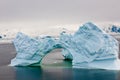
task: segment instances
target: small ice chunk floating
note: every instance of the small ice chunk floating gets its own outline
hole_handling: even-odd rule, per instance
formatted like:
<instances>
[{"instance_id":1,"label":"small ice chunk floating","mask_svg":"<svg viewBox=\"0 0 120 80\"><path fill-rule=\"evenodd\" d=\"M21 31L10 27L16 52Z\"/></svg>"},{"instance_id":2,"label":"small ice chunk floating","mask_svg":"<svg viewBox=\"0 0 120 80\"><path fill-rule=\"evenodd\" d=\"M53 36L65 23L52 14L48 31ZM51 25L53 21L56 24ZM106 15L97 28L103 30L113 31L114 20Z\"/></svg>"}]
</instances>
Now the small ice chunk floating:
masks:
<instances>
[{"instance_id":1,"label":"small ice chunk floating","mask_svg":"<svg viewBox=\"0 0 120 80\"><path fill-rule=\"evenodd\" d=\"M68 34L64 32L61 33L59 39L56 39L50 36L48 36L41 38L32 38L22 33L18 33L16 37L13 42L15 46L17 53L15 58L11 60L11 66L28 66L32 65L36 66L40 66L41 61L44 57L47 54L52 50L58 48L62 48L62 55L66 58L64 59L68 59L72 60L73 69L74 68L89 68L102 69L119 70L120 68L120 62L118 58L119 46L119 44L117 40L113 37L106 33L98 27L92 23L88 22L90 23L83 24L74 34Z\"/></svg>"}]
</instances>

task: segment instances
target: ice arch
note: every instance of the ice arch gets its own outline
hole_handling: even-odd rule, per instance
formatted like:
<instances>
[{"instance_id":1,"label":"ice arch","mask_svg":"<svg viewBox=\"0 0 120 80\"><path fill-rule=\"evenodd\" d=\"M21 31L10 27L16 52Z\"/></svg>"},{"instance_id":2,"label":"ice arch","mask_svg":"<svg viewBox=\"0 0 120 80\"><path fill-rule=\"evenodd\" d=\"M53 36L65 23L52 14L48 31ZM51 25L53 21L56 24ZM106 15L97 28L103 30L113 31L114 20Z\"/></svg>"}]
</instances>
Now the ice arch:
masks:
<instances>
[{"instance_id":1,"label":"ice arch","mask_svg":"<svg viewBox=\"0 0 120 80\"><path fill-rule=\"evenodd\" d=\"M91 23L87 23L81 26L80 27L78 31L77 31L73 34L67 34L63 32L60 36L59 39L54 38L50 36L48 36L41 38L32 38L22 33L18 33L16 38L15 38L13 42L15 46L17 53L16 57L11 61L11 66L27 66L31 65L36 64L40 65L42 58L52 50L58 48L62 48L63 50L62 54L63 54L64 57L72 60L72 63L73 67L91 68L110 69L120 69L119 66L120 66L120 62L118 58L119 44L117 40L105 32L95 25Z\"/></svg>"}]
</instances>

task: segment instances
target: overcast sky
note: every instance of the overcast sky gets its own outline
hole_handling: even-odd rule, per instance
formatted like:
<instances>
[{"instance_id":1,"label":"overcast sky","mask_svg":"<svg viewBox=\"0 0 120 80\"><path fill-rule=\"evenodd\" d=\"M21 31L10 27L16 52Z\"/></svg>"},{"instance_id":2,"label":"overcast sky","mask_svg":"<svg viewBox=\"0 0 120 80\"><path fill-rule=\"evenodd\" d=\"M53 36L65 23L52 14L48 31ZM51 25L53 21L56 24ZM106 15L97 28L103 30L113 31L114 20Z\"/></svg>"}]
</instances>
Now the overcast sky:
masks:
<instances>
[{"instance_id":1,"label":"overcast sky","mask_svg":"<svg viewBox=\"0 0 120 80\"><path fill-rule=\"evenodd\" d=\"M77 24L80 22L96 21L99 22L119 22L120 20L120 0L0 0L0 22L4 22L6 21L10 22L19 21L36 21L41 22L41 24L45 22L48 23L52 23L52 24L56 23L62 24L66 23L67 24L71 23L72 24Z\"/></svg>"}]
</instances>

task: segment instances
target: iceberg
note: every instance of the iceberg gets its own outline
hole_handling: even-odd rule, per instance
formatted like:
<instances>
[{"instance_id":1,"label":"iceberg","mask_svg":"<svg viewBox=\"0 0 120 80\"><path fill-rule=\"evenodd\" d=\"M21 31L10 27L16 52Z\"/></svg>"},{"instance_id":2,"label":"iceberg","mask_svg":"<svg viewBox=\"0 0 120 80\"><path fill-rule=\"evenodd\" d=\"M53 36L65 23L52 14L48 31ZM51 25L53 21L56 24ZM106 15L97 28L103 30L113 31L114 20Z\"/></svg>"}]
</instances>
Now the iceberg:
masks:
<instances>
[{"instance_id":1,"label":"iceberg","mask_svg":"<svg viewBox=\"0 0 120 80\"><path fill-rule=\"evenodd\" d=\"M55 37L48 36L32 38L20 32L17 35L13 42L14 45L17 53L15 58L11 60L11 66L40 66L41 61L44 57L46 55L51 51L54 49L58 48L62 48L62 52L61 52L65 59L69 59L73 61L72 62L73 68L88 68L107 69L112 69L117 70L115 69L120 69L120 60L118 59L119 45L118 41L113 37L108 34L102 30L97 26L90 22L89 22L85 24L84 24L73 34L67 34L65 31L61 33L58 39L54 38Z\"/></svg>"},{"instance_id":2,"label":"iceberg","mask_svg":"<svg viewBox=\"0 0 120 80\"><path fill-rule=\"evenodd\" d=\"M52 50L57 47L58 47L56 43L57 43L55 39L49 36L47 36L43 38L32 38L20 32L19 32L13 42L17 53L15 58L11 60L11 62L10 66L32 66L30 65L35 66L40 66L40 63L44 56Z\"/></svg>"},{"instance_id":3,"label":"iceberg","mask_svg":"<svg viewBox=\"0 0 120 80\"><path fill-rule=\"evenodd\" d=\"M64 33L62 33L60 37L60 41L61 45L65 51L63 52L66 52L62 54L66 54L67 52L67 56L73 56L71 57L67 57L71 59L72 59L72 63L73 67L78 68L92 68L109 69L118 69L118 68L120 69L118 66L120 66L119 59L118 60L119 45L118 41L114 38L100 29L100 28L93 24L89 22L90 23L83 24L85 25L80 26L79 30L74 33L73 35Z\"/></svg>"}]
</instances>

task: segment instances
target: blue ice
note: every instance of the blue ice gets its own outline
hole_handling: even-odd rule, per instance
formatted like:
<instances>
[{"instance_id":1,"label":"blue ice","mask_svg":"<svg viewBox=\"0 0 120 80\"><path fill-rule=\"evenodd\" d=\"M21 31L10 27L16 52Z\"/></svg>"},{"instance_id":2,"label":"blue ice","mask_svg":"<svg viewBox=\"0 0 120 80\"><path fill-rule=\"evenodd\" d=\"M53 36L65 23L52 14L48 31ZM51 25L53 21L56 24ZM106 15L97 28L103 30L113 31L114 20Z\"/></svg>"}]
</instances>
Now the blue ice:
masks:
<instances>
[{"instance_id":1,"label":"blue ice","mask_svg":"<svg viewBox=\"0 0 120 80\"><path fill-rule=\"evenodd\" d=\"M72 64L74 68L89 68L108 69L119 69L120 63L119 58L118 60L119 45L118 41L113 37L106 33L97 26L92 23L88 22L79 27L78 31L77 31L73 34L68 34L64 32L61 33L59 39L56 39L50 36L46 36L42 38L41 37L33 38L30 37L22 33L18 33L16 37L13 42L15 46L17 53L15 58L11 60L11 66L25 66L34 65L39 66L41 62L41 61L44 57L46 55L52 50L58 48L62 48L62 54L65 58L66 59L70 59L72 60Z\"/></svg>"}]
</instances>

